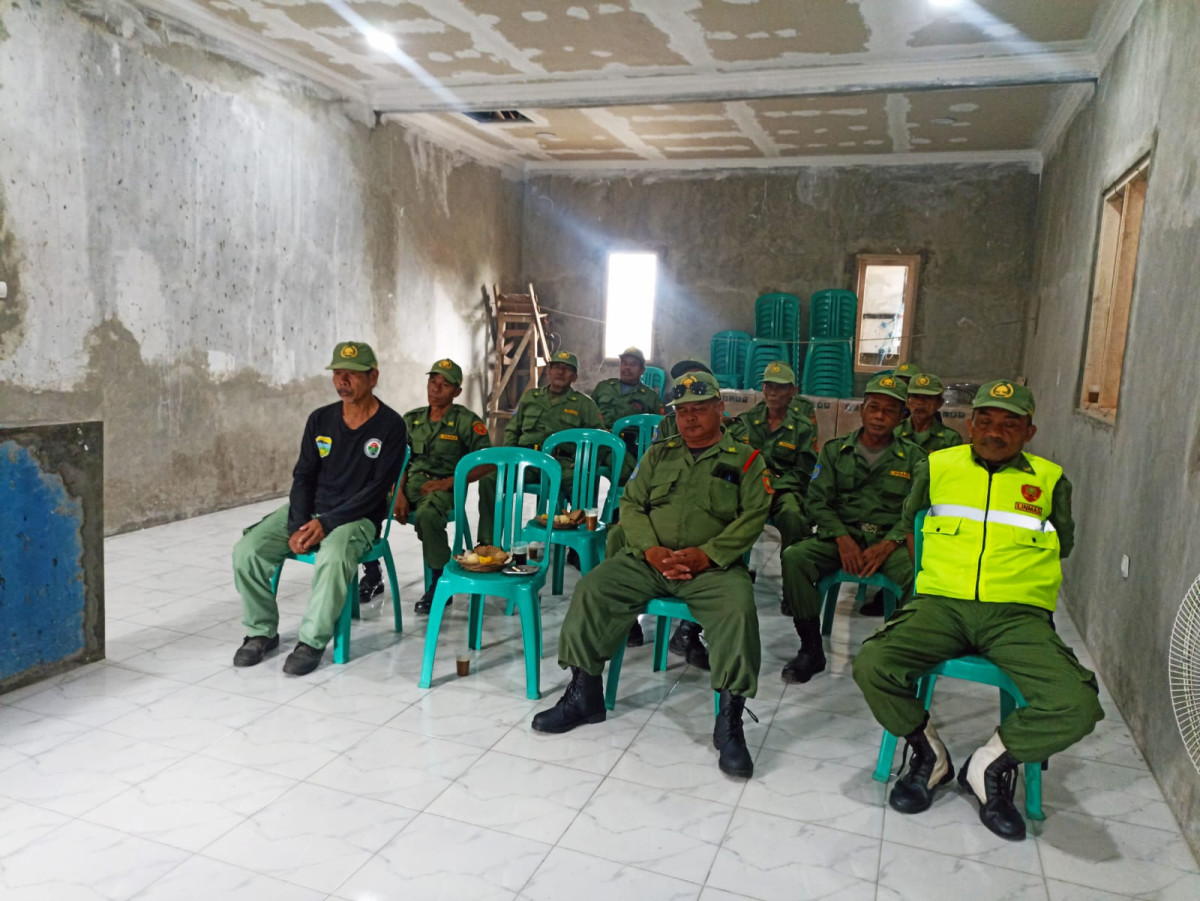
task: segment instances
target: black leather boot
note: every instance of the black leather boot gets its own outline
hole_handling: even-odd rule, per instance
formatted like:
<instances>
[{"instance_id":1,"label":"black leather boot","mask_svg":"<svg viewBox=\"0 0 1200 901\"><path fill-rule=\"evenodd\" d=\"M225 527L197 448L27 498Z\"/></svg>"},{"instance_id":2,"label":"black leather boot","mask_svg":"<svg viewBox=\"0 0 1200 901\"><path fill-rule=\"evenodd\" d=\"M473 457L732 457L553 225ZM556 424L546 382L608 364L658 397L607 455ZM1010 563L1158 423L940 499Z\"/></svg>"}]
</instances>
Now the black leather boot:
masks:
<instances>
[{"instance_id":1,"label":"black leather boot","mask_svg":"<svg viewBox=\"0 0 1200 901\"><path fill-rule=\"evenodd\" d=\"M1023 840L1026 836L1026 825L1014 803L1015 785L1020 762L1006 750L997 732L969 758L960 771L958 778L961 787L975 796L979 803L979 814L981 822L996 835L1009 840Z\"/></svg>"},{"instance_id":2,"label":"black leather boot","mask_svg":"<svg viewBox=\"0 0 1200 901\"><path fill-rule=\"evenodd\" d=\"M628 634L626 642L627 647L632 648L644 646L644 634L639 622L635 621Z\"/></svg>"},{"instance_id":3,"label":"black leather boot","mask_svg":"<svg viewBox=\"0 0 1200 901\"><path fill-rule=\"evenodd\" d=\"M781 674L784 681L791 683L806 683L816 674L824 670L826 665L819 618L803 620L794 620L796 630L801 640L801 644L797 655L784 666Z\"/></svg>"},{"instance_id":4,"label":"black leather boot","mask_svg":"<svg viewBox=\"0 0 1200 901\"><path fill-rule=\"evenodd\" d=\"M536 714L532 721L532 728L536 731L555 734L569 731L583 724L599 723L607 718L601 676L589 674L577 667L572 667L572 679L563 695L553 708Z\"/></svg>"},{"instance_id":5,"label":"black leather boot","mask_svg":"<svg viewBox=\"0 0 1200 901\"><path fill-rule=\"evenodd\" d=\"M714 745L720 753L719 766L722 772L735 777L748 778L753 775L753 761L745 741L742 717L745 710L745 698L723 689L720 693L720 705L714 728L713 739Z\"/></svg>"},{"instance_id":6,"label":"black leather boot","mask_svg":"<svg viewBox=\"0 0 1200 901\"><path fill-rule=\"evenodd\" d=\"M688 620L681 619L672 635L668 644L668 650L673 654L680 656L685 656L693 633L698 634L700 629L699 625Z\"/></svg>"},{"instance_id":7,"label":"black leather boot","mask_svg":"<svg viewBox=\"0 0 1200 901\"><path fill-rule=\"evenodd\" d=\"M938 736L927 714L925 724L905 737L906 744L905 755L911 754L906 771L900 776L889 797L889 805L900 813L913 814L927 810L931 805L935 789L953 780L954 770L947 749Z\"/></svg>"},{"instance_id":8,"label":"black leather boot","mask_svg":"<svg viewBox=\"0 0 1200 901\"><path fill-rule=\"evenodd\" d=\"M435 569L431 571L431 580L429 588L415 604L414 609L417 614L427 614L430 612L436 589L437 584L442 574L443 570L439 569ZM447 599L447 607L452 603L452 597Z\"/></svg>"}]
</instances>

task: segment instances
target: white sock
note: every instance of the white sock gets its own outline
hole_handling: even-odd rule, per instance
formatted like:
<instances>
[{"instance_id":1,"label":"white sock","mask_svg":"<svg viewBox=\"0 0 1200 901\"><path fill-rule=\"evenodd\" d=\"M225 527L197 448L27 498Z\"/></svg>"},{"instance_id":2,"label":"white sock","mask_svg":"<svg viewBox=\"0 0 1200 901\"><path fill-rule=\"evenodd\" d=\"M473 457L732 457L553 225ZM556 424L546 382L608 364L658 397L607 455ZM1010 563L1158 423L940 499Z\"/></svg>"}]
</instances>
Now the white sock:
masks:
<instances>
[{"instance_id":1,"label":"white sock","mask_svg":"<svg viewBox=\"0 0 1200 901\"><path fill-rule=\"evenodd\" d=\"M1007 751L1001 739L997 729L986 744L975 751L970 760L967 772L967 781L980 803L986 803L987 798L984 778L984 774L988 766Z\"/></svg>"}]
</instances>

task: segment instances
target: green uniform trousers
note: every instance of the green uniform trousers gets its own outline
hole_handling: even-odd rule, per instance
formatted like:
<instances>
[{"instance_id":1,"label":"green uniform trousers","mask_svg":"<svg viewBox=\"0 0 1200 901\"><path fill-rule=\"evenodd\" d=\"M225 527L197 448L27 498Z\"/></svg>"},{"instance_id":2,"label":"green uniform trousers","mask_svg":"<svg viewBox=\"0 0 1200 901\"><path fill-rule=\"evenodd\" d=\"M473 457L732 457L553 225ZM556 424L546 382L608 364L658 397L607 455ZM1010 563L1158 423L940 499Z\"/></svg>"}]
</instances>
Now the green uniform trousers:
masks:
<instances>
[{"instance_id":1,"label":"green uniform trousers","mask_svg":"<svg viewBox=\"0 0 1200 901\"><path fill-rule=\"evenodd\" d=\"M1083 667L1052 627L1049 610L1022 604L989 603L919 594L866 641L853 661L853 675L876 719L889 731L898 736L908 735L922 724L925 715L921 701L914 696L918 678L938 662L968 654L982 655L1003 670L1017 686L1030 706L1014 710L1000 725L1000 739L1015 758L1022 762L1041 762L1085 737L1103 717L1095 675Z\"/></svg>"},{"instance_id":2,"label":"green uniform trousers","mask_svg":"<svg viewBox=\"0 0 1200 901\"><path fill-rule=\"evenodd\" d=\"M454 505L453 491L435 491L422 495L419 488L432 477L423 474L419 476L415 475L406 480L405 495L410 505L409 521L413 526L422 545L423 561L426 567L438 570L443 569L450 558L451 554L447 532L447 527Z\"/></svg>"},{"instance_id":3,"label":"green uniform trousers","mask_svg":"<svg viewBox=\"0 0 1200 901\"><path fill-rule=\"evenodd\" d=\"M841 560L836 541L832 539L809 538L785 549L782 555L782 573L784 594L796 620L814 619L820 616L822 599L817 588L819 580L841 568ZM913 577L913 564L906 547L902 545L887 557L878 572L895 582L902 590L906 590Z\"/></svg>"},{"instance_id":4,"label":"green uniform trousers","mask_svg":"<svg viewBox=\"0 0 1200 901\"><path fill-rule=\"evenodd\" d=\"M770 521L779 530L781 541L781 554L793 544L810 537L812 533L811 524L805 511L802 497L795 492L777 490L773 496L769 516Z\"/></svg>"},{"instance_id":5,"label":"green uniform trousers","mask_svg":"<svg viewBox=\"0 0 1200 901\"><path fill-rule=\"evenodd\" d=\"M494 536L495 508L498 481L494 466L490 472L482 477L477 481L478 491L478 534L474 536L475 544L493 544ZM452 507L453 503L453 492L449 492Z\"/></svg>"},{"instance_id":6,"label":"green uniform trousers","mask_svg":"<svg viewBox=\"0 0 1200 901\"><path fill-rule=\"evenodd\" d=\"M674 597L685 602L702 627L709 644L711 687L747 697L755 696L761 655L757 614L748 572L740 564L725 570L710 569L689 580L669 580L648 564L626 552L605 560L578 581L559 638L559 662L563 667L576 666L591 674L601 675L605 663L626 639L630 629L648 600L658 597Z\"/></svg>"},{"instance_id":7,"label":"green uniform trousers","mask_svg":"<svg viewBox=\"0 0 1200 901\"><path fill-rule=\"evenodd\" d=\"M309 602L299 630L299 641L322 650L332 638L360 557L372 546L376 532L375 524L364 518L337 527L323 539L316 554ZM243 622L248 636L275 636L278 631L279 613L271 582L275 569L287 556L290 534L287 527L289 505L285 505L246 530L233 551L234 582L243 602Z\"/></svg>"}]
</instances>

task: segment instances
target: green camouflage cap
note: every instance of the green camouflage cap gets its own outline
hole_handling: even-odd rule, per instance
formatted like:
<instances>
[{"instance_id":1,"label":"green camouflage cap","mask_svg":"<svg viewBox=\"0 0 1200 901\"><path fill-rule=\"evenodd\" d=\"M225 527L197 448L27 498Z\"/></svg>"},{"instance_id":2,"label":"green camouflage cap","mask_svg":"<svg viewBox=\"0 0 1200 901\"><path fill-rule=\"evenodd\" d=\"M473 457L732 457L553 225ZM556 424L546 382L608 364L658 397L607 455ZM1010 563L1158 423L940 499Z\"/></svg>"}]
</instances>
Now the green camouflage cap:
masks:
<instances>
[{"instance_id":1,"label":"green camouflage cap","mask_svg":"<svg viewBox=\"0 0 1200 901\"><path fill-rule=\"evenodd\" d=\"M630 357L635 357L644 368L646 364L644 353L639 348L631 346L627 348L619 354L619 358Z\"/></svg>"},{"instance_id":2,"label":"green camouflage cap","mask_svg":"<svg viewBox=\"0 0 1200 901\"><path fill-rule=\"evenodd\" d=\"M920 366L914 362L905 362L896 367L893 372L894 375L903 379L909 379L921 372Z\"/></svg>"},{"instance_id":3,"label":"green camouflage cap","mask_svg":"<svg viewBox=\"0 0 1200 901\"><path fill-rule=\"evenodd\" d=\"M907 387L903 381L894 374L879 374L869 380L864 389L864 394L880 394L895 398L903 402L907 400Z\"/></svg>"},{"instance_id":4,"label":"green camouflage cap","mask_svg":"<svg viewBox=\"0 0 1200 901\"><path fill-rule=\"evenodd\" d=\"M569 366L577 372L578 370L578 363L577 356L573 353L565 351L560 351L553 354L548 361L549 364L556 363L561 363Z\"/></svg>"},{"instance_id":5,"label":"green camouflage cap","mask_svg":"<svg viewBox=\"0 0 1200 901\"><path fill-rule=\"evenodd\" d=\"M985 407L993 407L1009 411L1021 415L1033 416L1035 408L1033 394L1027 387L1006 379L1001 379L986 383L979 388L972 404L973 409Z\"/></svg>"},{"instance_id":6,"label":"green camouflage cap","mask_svg":"<svg viewBox=\"0 0 1200 901\"><path fill-rule=\"evenodd\" d=\"M712 399L721 400L719 383L712 374L705 372L689 372L681 376L674 381L670 395L671 401L676 406L686 403L700 402Z\"/></svg>"},{"instance_id":7,"label":"green camouflage cap","mask_svg":"<svg viewBox=\"0 0 1200 901\"><path fill-rule=\"evenodd\" d=\"M326 368L330 370L348 370L366 372L378 368L376 356L372 348L367 343L350 341L338 343L334 349L331 362Z\"/></svg>"},{"instance_id":8,"label":"green camouflage cap","mask_svg":"<svg viewBox=\"0 0 1200 901\"><path fill-rule=\"evenodd\" d=\"M431 367L427 374L432 375L436 374L440 375L448 381L457 386L461 386L463 381L463 375L461 367L449 358L445 358L434 363Z\"/></svg>"},{"instance_id":9,"label":"green camouflage cap","mask_svg":"<svg viewBox=\"0 0 1200 901\"><path fill-rule=\"evenodd\" d=\"M771 361L765 367L761 379L762 383L773 383L789 385L796 385L795 371L785 361Z\"/></svg>"},{"instance_id":10,"label":"green camouflage cap","mask_svg":"<svg viewBox=\"0 0 1200 901\"><path fill-rule=\"evenodd\" d=\"M924 395L939 396L944 393L944 385L938 376L930 373L921 373L914 376L908 384L908 395Z\"/></svg>"}]
</instances>

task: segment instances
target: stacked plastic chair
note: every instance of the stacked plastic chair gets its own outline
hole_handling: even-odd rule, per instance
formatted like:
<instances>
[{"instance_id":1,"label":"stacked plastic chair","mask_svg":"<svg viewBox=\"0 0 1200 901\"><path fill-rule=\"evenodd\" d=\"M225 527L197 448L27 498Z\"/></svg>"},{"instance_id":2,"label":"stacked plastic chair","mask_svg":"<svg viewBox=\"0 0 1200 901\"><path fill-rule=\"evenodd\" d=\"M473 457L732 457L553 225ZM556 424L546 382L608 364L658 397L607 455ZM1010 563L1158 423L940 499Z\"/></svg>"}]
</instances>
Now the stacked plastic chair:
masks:
<instances>
[{"instance_id":1,"label":"stacked plastic chair","mask_svg":"<svg viewBox=\"0 0 1200 901\"><path fill-rule=\"evenodd\" d=\"M759 388L765 367L771 362L781 360L788 360L789 345L783 342L756 338L752 341L745 365L743 380L744 387L755 391Z\"/></svg>"},{"instance_id":2,"label":"stacked plastic chair","mask_svg":"<svg viewBox=\"0 0 1200 901\"><path fill-rule=\"evenodd\" d=\"M647 366L641 377L641 382L648 387L655 391L661 396L665 389L666 381L666 375L664 370L658 367L651 366Z\"/></svg>"},{"instance_id":3,"label":"stacked plastic chair","mask_svg":"<svg viewBox=\"0 0 1200 901\"><path fill-rule=\"evenodd\" d=\"M710 342L710 367L720 387L740 389L745 388L744 373L752 337L744 331L729 330L715 333Z\"/></svg>"},{"instance_id":4,"label":"stacked plastic chair","mask_svg":"<svg viewBox=\"0 0 1200 901\"><path fill-rule=\"evenodd\" d=\"M853 389L853 361L854 335L857 322L857 297L853 292L839 289L816 291L810 298L810 340L803 368L802 391L806 395L836 397L849 397Z\"/></svg>"},{"instance_id":5,"label":"stacked plastic chair","mask_svg":"<svg viewBox=\"0 0 1200 901\"><path fill-rule=\"evenodd\" d=\"M794 295L781 292L774 292L759 296L755 302L755 339L781 342L785 346L786 354L777 358L788 362L798 372L803 356L800 340L800 299ZM745 387L750 388L758 387L755 383L748 382Z\"/></svg>"}]
</instances>

